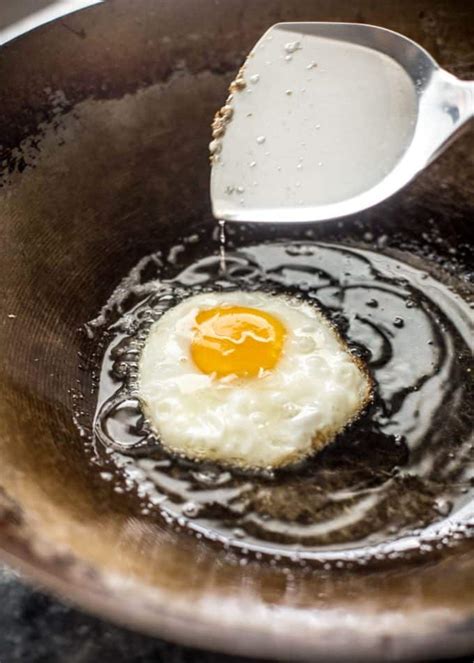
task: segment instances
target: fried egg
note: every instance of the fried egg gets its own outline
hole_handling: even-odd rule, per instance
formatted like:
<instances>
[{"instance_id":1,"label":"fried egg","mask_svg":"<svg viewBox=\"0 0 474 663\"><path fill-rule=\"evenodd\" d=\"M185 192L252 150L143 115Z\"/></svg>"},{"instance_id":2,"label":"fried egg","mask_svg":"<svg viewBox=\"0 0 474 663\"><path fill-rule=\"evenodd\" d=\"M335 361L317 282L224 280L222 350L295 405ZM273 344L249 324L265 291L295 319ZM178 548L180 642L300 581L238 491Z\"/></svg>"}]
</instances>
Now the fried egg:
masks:
<instances>
[{"instance_id":1,"label":"fried egg","mask_svg":"<svg viewBox=\"0 0 474 663\"><path fill-rule=\"evenodd\" d=\"M322 448L360 413L370 399L371 380L359 360L352 355L337 332L319 309L307 303L261 292L205 293L190 297L168 311L152 325L140 358L138 379L139 395L146 419L167 449L191 459L205 459L248 468L272 468L295 462Z\"/></svg>"}]
</instances>

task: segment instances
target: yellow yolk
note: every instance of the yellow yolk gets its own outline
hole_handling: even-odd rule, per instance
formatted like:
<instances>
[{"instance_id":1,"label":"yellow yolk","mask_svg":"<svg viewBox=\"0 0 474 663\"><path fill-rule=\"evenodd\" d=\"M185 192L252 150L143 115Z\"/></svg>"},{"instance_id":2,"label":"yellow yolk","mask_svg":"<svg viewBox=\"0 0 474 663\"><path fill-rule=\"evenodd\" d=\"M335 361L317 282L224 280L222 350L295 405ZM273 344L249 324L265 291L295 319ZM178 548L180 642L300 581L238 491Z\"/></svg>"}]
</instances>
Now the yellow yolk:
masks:
<instances>
[{"instance_id":1,"label":"yellow yolk","mask_svg":"<svg viewBox=\"0 0 474 663\"><path fill-rule=\"evenodd\" d=\"M191 356L197 367L205 374L215 373L219 378L234 374L240 377L256 377L261 370L270 370L275 367L281 355L286 334L286 329L280 321L269 313L254 308L238 306L222 306L200 311L196 316L191 347Z\"/></svg>"}]
</instances>

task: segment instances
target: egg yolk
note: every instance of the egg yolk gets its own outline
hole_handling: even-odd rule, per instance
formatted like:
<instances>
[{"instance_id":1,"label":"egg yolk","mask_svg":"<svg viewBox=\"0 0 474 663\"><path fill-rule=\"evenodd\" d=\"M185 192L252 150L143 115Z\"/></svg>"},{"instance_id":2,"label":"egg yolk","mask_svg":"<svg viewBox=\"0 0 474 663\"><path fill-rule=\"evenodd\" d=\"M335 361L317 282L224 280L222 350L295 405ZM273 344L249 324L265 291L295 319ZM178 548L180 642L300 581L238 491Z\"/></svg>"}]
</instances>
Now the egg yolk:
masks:
<instances>
[{"instance_id":1,"label":"egg yolk","mask_svg":"<svg viewBox=\"0 0 474 663\"><path fill-rule=\"evenodd\" d=\"M271 314L254 308L237 306L223 306L200 311L196 315L191 346L191 356L197 367L205 374L215 373L218 378L233 374L241 377L256 377L262 370L270 370L274 368L281 355L286 334L286 330L283 324Z\"/></svg>"}]
</instances>

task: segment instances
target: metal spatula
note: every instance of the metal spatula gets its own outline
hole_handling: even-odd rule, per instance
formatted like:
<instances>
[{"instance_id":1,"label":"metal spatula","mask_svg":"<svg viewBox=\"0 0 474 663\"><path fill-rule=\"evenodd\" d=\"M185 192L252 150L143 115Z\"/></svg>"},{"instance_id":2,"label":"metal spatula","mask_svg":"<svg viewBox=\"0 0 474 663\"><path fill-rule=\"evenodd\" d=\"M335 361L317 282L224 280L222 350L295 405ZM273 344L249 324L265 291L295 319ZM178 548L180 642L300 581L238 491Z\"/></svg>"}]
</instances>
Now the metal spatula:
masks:
<instances>
[{"instance_id":1,"label":"metal spatula","mask_svg":"<svg viewBox=\"0 0 474 663\"><path fill-rule=\"evenodd\" d=\"M256 44L231 87L227 103L217 114L213 124L211 194L214 216L223 220L296 222L324 220L351 214L374 205L398 191L439 154L474 113L474 83L460 80L442 69L424 49L402 35L379 27L346 23L281 23L270 28Z\"/></svg>"}]
</instances>

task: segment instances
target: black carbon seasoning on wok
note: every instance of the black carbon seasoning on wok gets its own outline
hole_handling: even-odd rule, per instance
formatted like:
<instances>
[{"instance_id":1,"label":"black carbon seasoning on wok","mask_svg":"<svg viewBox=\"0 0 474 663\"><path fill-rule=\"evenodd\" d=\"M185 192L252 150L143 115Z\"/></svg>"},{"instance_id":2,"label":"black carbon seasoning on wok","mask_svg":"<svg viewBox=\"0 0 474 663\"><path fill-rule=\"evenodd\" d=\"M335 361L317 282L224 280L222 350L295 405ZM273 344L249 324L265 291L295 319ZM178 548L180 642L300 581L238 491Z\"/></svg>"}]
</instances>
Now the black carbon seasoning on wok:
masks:
<instances>
[{"instance_id":1,"label":"black carbon seasoning on wok","mask_svg":"<svg viewBox=\"0 0 474 663\"><path fill-rule=\"evenodd\" d=\"M445 542L452 532L462 537L472 534L472 426L468 406L472 391L469 307L460 297L425 272L380 253L334 244L307 242L278 242L245 246L225 253L225 274L222 270L222 255L199 256L180 269L192 244L195 255L199 236L193 235L171 248L166 259L157 254L143 259L116 291L99 317L88 325L89 335L104 349L94 429L96 461L114 473L106 475L140 496L143 513L175 522L197 534L241 549L305 560L361 559L381 550L387 554L416 547L423 538ZM352 351L367 361L376 384L375 401L360 419L318 455L293 468L255 474L172 457L161 446L144 421L137 396L138 359L150 327L170 307L200 292L255 290L301 298L322 308L347 340Z\"/></svg>"}]
</instances>

